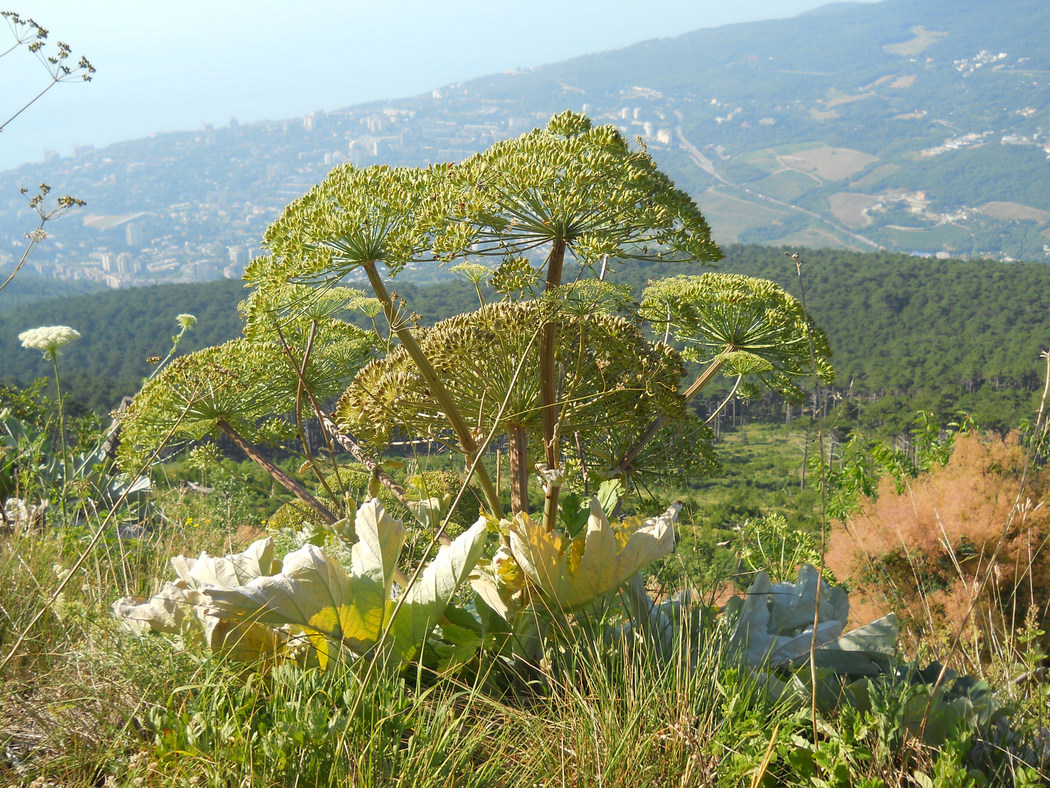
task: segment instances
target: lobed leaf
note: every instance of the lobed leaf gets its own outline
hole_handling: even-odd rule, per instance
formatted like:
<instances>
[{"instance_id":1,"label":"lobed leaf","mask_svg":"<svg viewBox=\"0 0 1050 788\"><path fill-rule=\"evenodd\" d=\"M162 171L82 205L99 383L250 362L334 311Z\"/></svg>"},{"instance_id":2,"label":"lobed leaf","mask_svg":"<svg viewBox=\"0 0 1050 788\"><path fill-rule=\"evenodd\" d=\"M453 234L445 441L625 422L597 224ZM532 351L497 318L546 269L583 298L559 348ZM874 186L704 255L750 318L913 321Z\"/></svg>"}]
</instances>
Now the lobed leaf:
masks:
<instances>
[{"instance_id":1,"label":"lobed leaf","mask_svg":"<svg viewBox=\"0 0 1050 788\"><path fill-rule=\"evenodd\" d=\"M513 558L540 592L544 602L555 610L571 611L615 590L644 567L671 552L675 543L673 525L682 506L676 502L662 515L642 522L637 518L632 518L618 531L614 531L597 500L592 498L585 536L573 541L555 531L547 531L541 523L532 521L525 513L516 517L510 528L510 550Z\"/></svg>"}]
</instances>

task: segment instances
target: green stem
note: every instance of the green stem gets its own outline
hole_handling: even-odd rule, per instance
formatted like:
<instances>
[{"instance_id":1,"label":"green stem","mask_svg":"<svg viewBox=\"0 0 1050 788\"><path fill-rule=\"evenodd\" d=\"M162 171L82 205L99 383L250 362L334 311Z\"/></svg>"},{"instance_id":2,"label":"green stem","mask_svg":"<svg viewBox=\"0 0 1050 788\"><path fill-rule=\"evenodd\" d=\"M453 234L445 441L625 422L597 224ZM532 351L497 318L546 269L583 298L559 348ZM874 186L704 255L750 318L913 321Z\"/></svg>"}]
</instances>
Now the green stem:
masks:
<instances>
[{"instance_id":1,"label":"green stem","mask_svg":"<svg viewBox=\"0 0 1050 788\"><path fill-rule=\"evenodd\" d=\"M398 318L393 303L377 270L375 261L367 261L363 266L375 295L383 305L388 322L425 381L432 395L448 419L467 458L468 465L474 462L478 451L477 444L469 427L434 369L422 351L411 330ZM503 511L498 492L482 463L476 463L476 474L492 513L497 518L502 517Z\"/></svg>"},{"instance_id":2,"label":"green stem","mask_svg":"<svg viewBox=\"0 0 1050 788\"><path fill-rule=\"evenodd\" d=\"M66 491L69 480L68 475L69 466L66 439L64 429L64 415L63 402L57 360L57 351L51 354L55 378L59 420L59 440L62 459L62 489L59 495L60 508L64 526L67 521L66 498Z\"/></svg>"},{"instance_id":3,"label":"green stem","mask_svg":"<svg viewBox=\"0 0 1050 788\"><path fill-rule=\"evenodd\" d=\"M560 456L557 424L558 420L556 366L556 351L558 328L554 320L544 323L540 351L540 383L541 417L546 465L551 471L560 467ZM547 260L547 276L546 291L548 295L560 285L566 247L564 240L558 240L554 245ZM548 531L553 529L557 520L560 487L552 483L548 487L544 509L544 525Z\"/></svg>"},{"instance_id":4,"label":"green stem","mask_svg":"<svg viewBox=\"0 0 1050 788\"><path fill-rule=\"evenodd\" d=\"M301 364L297 364L278 322L275 318L274 325L284 350L297 376L297 386L295 407L294 411L297 427L297 432L303 451L311 470L331 501L344 501L347 493L333 456L334 476L340 495L334 493L317 464L310 448L302 415L302 402L304 394L308 393L305 376L306 371L316 335L318 324L316 320L312 321Z\"/></svg>"}]
</instances>

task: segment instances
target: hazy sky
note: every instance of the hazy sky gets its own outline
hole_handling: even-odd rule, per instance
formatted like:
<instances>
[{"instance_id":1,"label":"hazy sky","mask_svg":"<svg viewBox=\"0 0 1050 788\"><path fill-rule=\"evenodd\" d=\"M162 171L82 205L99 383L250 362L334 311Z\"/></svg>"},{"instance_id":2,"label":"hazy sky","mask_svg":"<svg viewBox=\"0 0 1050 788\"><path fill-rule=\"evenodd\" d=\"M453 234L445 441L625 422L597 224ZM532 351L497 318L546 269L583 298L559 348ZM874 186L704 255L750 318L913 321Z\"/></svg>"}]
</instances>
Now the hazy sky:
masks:
<instances>
[{"instance_id":1,"label":"hazy sky","mask_svg":"<svg viewBox=\"0 0 1050 788\"><path fill-rule=\"evenodd\" d=\"M42 158L45 147L68 156L73 144L103 145L160 131L195 129L204 121L222 127L234 116L241 122L283 118L375 100L416 95L441 85L515 68L536 66L651 39L742 21L788 17L824 4L823 0L648 0L567 1L563 0L289 0L0 0L0 7L33 18L51 31L49 40L69 42L76 58L86 54L98 71L90 84L60 84L0 134L0 171ZM20 50L0 59L0 123L46 84L48 77L31 55ZM10 45L10 31L0 22L0 53Z\"/></svg>"}]
</instances>

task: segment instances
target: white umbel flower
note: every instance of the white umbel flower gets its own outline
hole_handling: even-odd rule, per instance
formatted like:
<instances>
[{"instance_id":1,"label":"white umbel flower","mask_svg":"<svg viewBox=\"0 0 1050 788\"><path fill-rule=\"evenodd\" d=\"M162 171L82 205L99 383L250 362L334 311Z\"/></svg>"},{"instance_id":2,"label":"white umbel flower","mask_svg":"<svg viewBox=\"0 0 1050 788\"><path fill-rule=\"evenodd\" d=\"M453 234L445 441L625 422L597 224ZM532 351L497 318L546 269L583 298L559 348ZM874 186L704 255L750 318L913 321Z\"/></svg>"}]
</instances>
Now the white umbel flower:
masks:
<instances>
[{"instance_id":1,"label":"white umbel flower","mask_svg":"<svg viewBox=\"0 0 1050 788\"><path fill-rule=\"evenodd\" d=\"M27 330L19 334L19 339L24 348L41 351L47 359L52 359L56 356L59 349L80 337L80 332L68 326L47 326Z\"/></svg>"},{"instance_id":2,"label":"white umbel flower","mask_svg":"<svg viewBox=\"0 0 1050 788\"><path fill-rule=\"evenodd\" d=\"M183 313L176 316L176 319L180 326L185 330L192 328L198 322L195 315L187 313Z\"/></svg>"}]
</instances>

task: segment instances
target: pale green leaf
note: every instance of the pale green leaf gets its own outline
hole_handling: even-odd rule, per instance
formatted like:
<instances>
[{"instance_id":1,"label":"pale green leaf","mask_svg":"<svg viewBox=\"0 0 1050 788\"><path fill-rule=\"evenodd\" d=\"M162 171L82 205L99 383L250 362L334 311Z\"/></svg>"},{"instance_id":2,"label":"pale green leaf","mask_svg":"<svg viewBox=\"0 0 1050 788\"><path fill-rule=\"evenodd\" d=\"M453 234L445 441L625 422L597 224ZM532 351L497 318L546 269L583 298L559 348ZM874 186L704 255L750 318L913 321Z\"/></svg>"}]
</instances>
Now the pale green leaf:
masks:
<instances>
[{"instance_id":1,"label":"pale green leaf","mask_svg":"<svg viewBox=\"0 0 1050 788\"><path fill-rule=\"evenodd\" d=\"M211 649L242 661L274 653L284 638L271 629L248 622L227 621L212 615L203 589L247 583L280 569L280 563L273 560L273 539L265 538L255 542L242 553L213 558L205 552L195 559L178 556L170 561L178 577L174 582L168 582L151 597L124 597L113 603L111 608L123 627L141 636L150 631L202 638Z\"/></svg>"},{"instance_id":2,"label":"pale green leaf","mask_svg":"<svg viewBox=\"0 0 1050 788\"><path fill-rule=\"evenodd\" d=\"M487 522L480 517L477 522L448 545L441 548L434 560L427 566L418 578L404 593L404 600L391 629L397 650L403 654L410 655L432 629L459 586L466 580L481 556L487 532Z\"/></svg>"},{"instance_id":3,"label":"pale green leaf","mask_svg":"<svg viewBox=\"0 0 1050 788\"><path fill-rule=\"evenodd\" d=\"M207 589L206 593L212 606L222 614L274 626L293 625L308 635L318 635L324 638L313 643L342 643L358 654L365 654L375 644L386 622L396 560L404 541L405 532L400 522L388 516L379 502L374 500L361 505L355 526L359 538L351 550L351 570L350 574L333 558L314 545L307 545L285 556L282 574L258 578L240 587ZM322 664L326 661L326 653L320 652Z\"/></svg>"},{"instance_id":4,"label":"pale green leaf","mask_svg":"<svg viewBox=\"0 0 1050 788\"><path fill-rule=\"evenodd\" d=\"M674 546L674 523L681 508L681 504L675 503L661 516L646 521L630 520L617 532L612 528L597 499L592 499L586 533L582 539L571 540L555 532L548 532L541 523L534 522L525 515L519 515L511 526L510 549L516 562L540 591L545 603L556 609L572 610L616 589L646 565L670 553Z\"/></svg>"},{"instance_id":5,"label":"pale green leaf","mask_svg":"<svg viewBox=\"0 0 1050 788\"><path fill-rule=\"evenodd\" d=\"M224 586L235 586L244 584L257 577L271 574L280 568L279 561L275 567L273 539L267 537L256 541L241 553L219 557L212 557L203 551L197 559L178 556L170 560L178 578L186 582L192 588L200 588L205 585Z\"/></svg>"},{"instance_id":6,"label":"pale green leaf","mask_svg":"<svg viewBox=\"0 0 1050 788\"><path fill-rule=\"evenodd\" d=\"M397 606L391 594L396 563L406 535L402 524L388 515L378 501L372 500L360 506L354 526L359 538L351 550L350 571L312 544L286 555L282 574L257 578L237 588L208 588L203 591L213 615L235 621L248 621L287 629L304 636L313 644L323 667L333 652L343 647L360 656L373 650L388 625L391 629L391 648L395 658L408 658L431 630L458 586L465 580L480 556L486 531L483 519L442 550L408 590L395 619L391 619Z\"/></svg>"}]
</instances>

